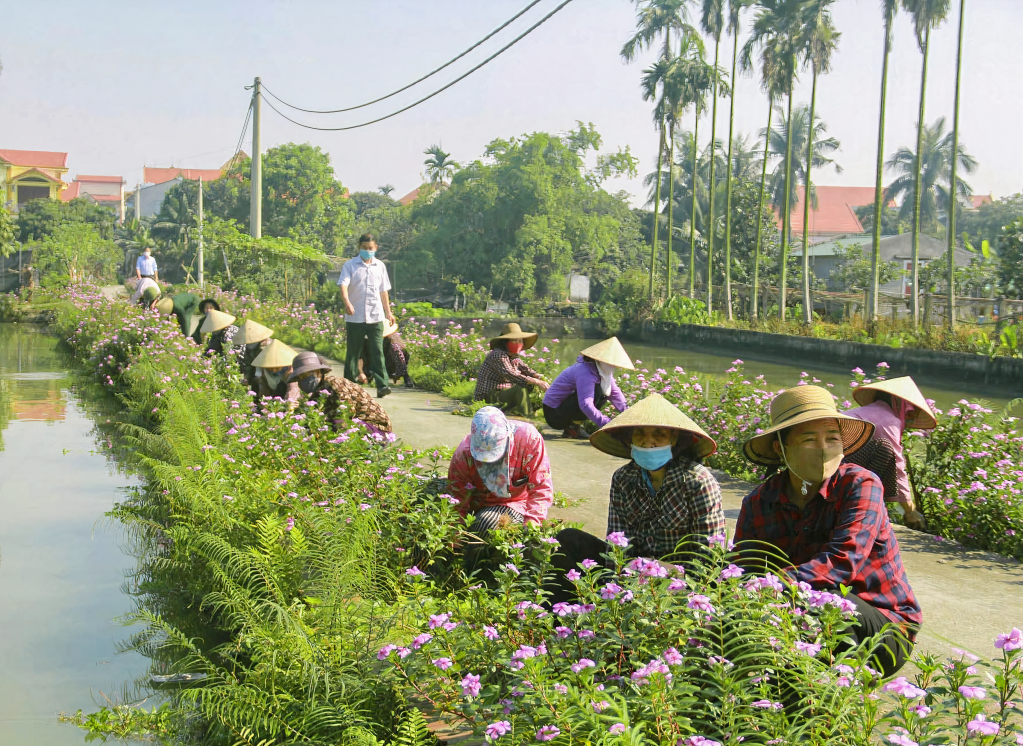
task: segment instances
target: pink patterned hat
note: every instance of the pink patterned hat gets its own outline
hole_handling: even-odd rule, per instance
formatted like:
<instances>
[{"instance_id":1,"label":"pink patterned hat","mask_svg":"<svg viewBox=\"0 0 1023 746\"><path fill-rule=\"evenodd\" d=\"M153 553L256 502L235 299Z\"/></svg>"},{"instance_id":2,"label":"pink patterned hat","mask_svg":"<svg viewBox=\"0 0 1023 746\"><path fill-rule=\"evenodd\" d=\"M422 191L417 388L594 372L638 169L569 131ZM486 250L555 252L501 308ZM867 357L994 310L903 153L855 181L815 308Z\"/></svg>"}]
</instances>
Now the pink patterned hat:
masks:
<instances>
[{"instance_id":1,"label":"pink patterned hat","mask_svg":"<svg viewBox=\"0 0 1023 746\"><path fill-rule=\"evenodd\" d=\"M486 406L477 411L473 418L470 429L470 453L475 460L485 463L492 463L501 459L507 451L508 441L511 435L512 430L503 412L498 408L491 406Z\"/></svg>"}]
</instances>

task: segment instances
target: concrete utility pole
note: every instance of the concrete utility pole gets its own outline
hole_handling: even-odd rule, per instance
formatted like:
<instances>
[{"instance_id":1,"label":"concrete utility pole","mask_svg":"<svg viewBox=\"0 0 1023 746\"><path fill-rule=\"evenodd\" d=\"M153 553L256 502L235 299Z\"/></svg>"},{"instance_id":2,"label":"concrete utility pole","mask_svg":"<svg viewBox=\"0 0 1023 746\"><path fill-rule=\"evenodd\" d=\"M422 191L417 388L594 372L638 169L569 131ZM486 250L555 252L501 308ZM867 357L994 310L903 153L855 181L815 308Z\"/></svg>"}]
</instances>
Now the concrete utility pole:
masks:
<instances>
[{"instance_id":1,"label":"concrete utility pole","mask_svg":"<svg viewBox=\"0 0 1023 746\"><path fill-rule=\"evenodd\" d=\"M251 191L250 234L255 239L261 238L261 155L260 136L261 102L261 79L257 76L254 80L252 106L253 110L252 119L252 140Z\"/></svg>"},{"instance_id":2,"label":"concrete utility pole","mask_svg":"<svg viewBox=\"0 0 1023 746\"><path fill-rule=\"evenodd\" d=\"M141 185L137 184L135 189L134 212L134 217L136 221L139 221L141 216L140 198L141 192Z\"/></svg>"},{"instance_id":3,"label":"concrete utility pole","mask_svg":"<svg viewBox=\"0 0 1023 746\"><path fill-rule=\"evenodd\" d=\"M198 283L201 288L204 288L204 253L203 230L204 221L203 198L203 183L201 175L198 180L199 187L198 202L198 244L197 265Z\"/></svg>"}]
</instances>

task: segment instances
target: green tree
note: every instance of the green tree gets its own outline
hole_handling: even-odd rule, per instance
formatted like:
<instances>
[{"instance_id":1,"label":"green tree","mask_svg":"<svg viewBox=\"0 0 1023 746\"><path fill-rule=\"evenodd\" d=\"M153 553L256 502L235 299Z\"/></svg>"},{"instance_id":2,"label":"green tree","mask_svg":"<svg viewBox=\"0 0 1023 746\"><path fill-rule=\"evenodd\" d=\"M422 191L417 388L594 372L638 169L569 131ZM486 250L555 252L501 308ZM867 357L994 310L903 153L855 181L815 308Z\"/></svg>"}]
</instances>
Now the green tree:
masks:
<instances>
[{"instance_id":1,"label":"green tree","mask_svg":"<svg viewBox=\"0 0 1023 746\"><path fill-rule=\"evenodd\" d=\"M827 283L836 290L851 292L870 288L874 281L874 271L872 255L867 255L862 244L843 246L839 244L834 250L838 261L836 268L831 271ZM878 282L882 285L897 279L904 273L897 261L882 261L878 266ZM872 206L865 206L872 210Z\"/></svg>"},{"instance_id":2,"label":"green tree","mask_svg":"<svg viewBox=\"0 0 1023 746\"><path fill-rule=\"evenodd\" d=\"M60 226L67 223L85 223L93 225L101 238L108 239L113 237L116 215L111 208L99 205L84 197L74 199L66 203L58 200L43 199L30 201L20 209L17 218L18 240L24 245L34 241L39 241L52 234Z\"/></svg>"},{"instance_id":3,"label":"green tree","mask_svg":"<svg viewBox=\"0 0 1023 746\"><path fill-rule=\"evenodd\" d=\"M1023 297L1023 215L1003 227L999 241L999 279L1004 292L1012 297L1019 298Z\"/></svg>"},{"instance_id":4,"label":"green tree","mask_svg":"<svg viewBox=\"0 0 1023 746\"><path fill-rule=\"evenodd\" d=\"M57 226L40 241L32 245L33 253L33 264L39 269L45 283L80 282L86 280L101 282L112 280L115 275L116 267L123 256L118 246L111 241L102 237L96 225L84 222L67 222Z\"/></svg>"},{"instance_id":5,"label":"green tree","mask_svg":"<svg viewBox=\"0 0 1023 746\"><path fill-rule=\"evenodd\" d=\"M804 195L809 193L809 204L816 208L816 194L812 182L808 191L805 187L807 176L805 156L790 160L790 174L785 173L785 155L790 143L793 149L805 155L808 143L812 140L813 155L812 162L813 167L820 168L833 165L840 174L843 168L829 156L840 148L841 143L835 137L825 137L827 126L820 116L815 115L812 138L808 130L809 105L798 105L792 113L790 126L784 122L784 112L779 108L775 112L783 121L781 125L770 132L770 158L779 160L770 178L772 206L781 213L785 200L785 184L789 184L789 198L792 209L799 203L796 183L804 182Z\"/></svg>"},{"instance_id":6,"label":"green tree","mask_svg":"<svg viewBox=\"0 0 1023 746\"><path fill-rule=\"evenodd\" d=\"M369 211L383 207L391 207L398 204L397 201L383 194L376 192L356 192L349 195L354 207L354 211L356 219L360 218Z\"/></svg>"},{"instance_id":7,"label":"green tree","mask_svg":"<svg viewBox=\"0 0 1023 746\"><path fill-rule=\"evenodd\" d=\"M954 196L956 192L958 158L951 158L950 190L954 197L948 201L947 234L948 241L946 253L947 259L947 289L948 325L950 330L954 329L956 320L955 269L954 255L956 231L956 218L958 199ZM965 16L965 0L960 0L958 39L956 65L956 75L951 152L957 153L959 141L959 124L962 60L963 36Z\"/></svg>"},{"instance_id":8,"label":"green tree","mask_svg":"<svg viewBox=\"0 0 1023 746\"><path fill-rule=\"evenodd\" d=\"M431 183L435 184L444 182L451 179L455 172L459 167L458 163L450 159L450 153L444 152L439 145L433 145L422 152L430 157L423 163L427 168L427 175Z\"/></svg>"},{"instance_id":9,"label":"green tree","mask_svg":"<svg viewBox=\"0 0 1023 746\"><path fill-rule=\"evenodd\" d=\"M909 230L909 223L901 220L898 207L886 205L881 214L880 235L884 236L900 234ZM869 204L852 208L863 227L865 232L874 233L875 204ZM880 194L884 194L883 185Z\"/></svg>"},{"instance_id":10,"label":"green tree","mask_svg":"<svg viewBox=\"0 0 1023 746\"><path fill-rule=\"evenodd\" d=\"M959 216L959 226L973 244L980 246L986 239L996 254L1001 254L1000 243L1003 227L1023 217L1023 191L1006 197L982 204L978 209L962 211Z\"/></svg>"},{"instance_id":11,"label":"green tree","mask_svg":"<svg viewBox=\"0 0 1023 746\"><path fill-rule=\"evenodd\" d=\"M903 7L912 17L916 37L922 58L919 110L917 122L917 159L914 166L914 172L912 225L913 237L912 264L912 285L914 289L919 287L919 239L922 228L921 217L923 186L921 182L924 165L920 157L924 154L925 106L926 83L930 35L931 31L943 22L949 10L949 0L902 0ZM920 319L919 302L919 293L914 291L912 298L912 312L914 326L919 326Z\"/></svg>"},{"instance_id":12,"label":"green tree","mask_svg":"<svg viewBox=\"0 0 1023 746\"><path fill-rule=\"evenodd\" d=\"M392 184L387 184L382 186L378 187L378 191L381 195L390 197L388 196L393 192L395 188Z\"/></svg>"},{"instance_id":13,"label":"green tree","mask_svg":"<svg viewBox=\"0 0 1023 746\"><path fill-rule=\"evenodd\" d=\"M17 239L18 233L16 224L14 219L4 206L0 206L0 257L7 257L17 250L19 245Z\"/></svg>"}]
</instances>

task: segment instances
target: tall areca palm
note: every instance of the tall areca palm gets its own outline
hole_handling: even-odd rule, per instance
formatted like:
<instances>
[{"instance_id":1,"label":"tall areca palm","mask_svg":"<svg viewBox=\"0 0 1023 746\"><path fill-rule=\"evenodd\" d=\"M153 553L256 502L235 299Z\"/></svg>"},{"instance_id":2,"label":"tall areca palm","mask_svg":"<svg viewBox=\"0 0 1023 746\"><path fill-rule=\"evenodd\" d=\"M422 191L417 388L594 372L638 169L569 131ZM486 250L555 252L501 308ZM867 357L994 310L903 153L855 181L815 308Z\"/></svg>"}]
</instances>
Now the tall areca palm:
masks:
<instances>
[{"instance_id":1,"label":"tall areca palm","mask_svg":"<svg viewBox=\"0 0 1023 746\"><path fill-rule=\"evenodd\" d=\"M673 31L680 33L690 28L688 21L687 0L637 0L638 7L636 32L623 46L620 55L627 61L632 61L639 52L651 46L659 39L663 41L660 56L661 60L670 60L672 56L671 36ZM655 200L653 235L651 250L649 285L649 296L653 298L654 272L658 247L658 231L659 223L661 171L666 143L665 123L662 117L658 123L658 135L659 141L657 163L657 193Z\"/></svg>"},{"instance_id":2,"label":"tall areca palm","mask_svg":"<svg viewBox=\"0 0 1023 746\"><path fill-rule=\"evenodd\" d=\"M879 112L878 137L875 185L874 220L871 269L871 285L870 302L867 316L872 321L878 317L878 294L880 274L880 243L882 219L882 211L885 204L882 199L882 184L884 165L883 147L884 143L888 65L892 42L892 30L899 0L882 0L882 9L885 19L885 32Z\"/></svg>"},{"instance_id":3,"label":"tall areca palm","mask_svg":"<svg viewBox=\"0 0 1023 746\"><path fill-rule=\"evenodd\" d=\"M827 126L819 115L815 114L812 135L809 130L809 105L796 105L791 115L791 124L783 123L770 131L769 158L781 159L770 178L771 197L774 207L780 210L784 202L786 182L789 182L789 203L798 202L797 182L807 183L806 163L801 157L790 161L790 173L786 179L784 156L790 144L793 150L805 154L808 145L812 144L812 166L819 169L832 164L839 173L843 168L830 157L840 146L840 141L833 137L826 137ZM811 182L810 188L804 191L804 195L809 194L809 204L816 207L816 193ZM775 113L784 119L785 113L779 106Z\"/></svg>"},{"instance_id":4,"label":"tall areca palm","mask_svg":"<svg viewBox=\"0 0 1023 746\"><path fill-rule=\"evenodd\" d=\"M701 0L701 25L705 33L712 37L715 43L714 70L718 69L721 32L724 25L724 0ZM709 219L707 235L708 249L707 276L707 310L712 311L713 293L712 275L714 244L716 235L715 204L716 183L714 173L714 165L716 158L711 158ZM712 150L716 145L717 100L718 96L717 77L715 77L712 95L711 132Z\"/></svg>"},{"instance_id":5,"label":"tall areca palm","mask_svg":"<svg viewBox=\"0 0 1023 746\"><path fill-rule=\"evenodd\" d=\"M902 5L912 16L915 34L922 57L921 79L917 139L917 154L924 152L925 98L930 32L943 22L949 10L950 0L902 0ZM922 163L918 162L916 166L916 185L914 189L915 208L913 215L912 285L914 289L912 297L912 312L914 326L918 326L920 320L919 297L919 239L921 227L920 198L923 191L920 184Z\"/></svg>"},{"instance_id":6,"label":"tall areca palm","mask_svg":"<svg viewBox=\"0 0 1023 746\"><path fill-rule=\"evenodd\" d=\"M744 64L751 59L753 50L759 47L764 78L771 81L769 91L778 96L787 96L786 132L791 132L793 96L793 85L797 75L796 61L800 43L803 0L759 0L760 8L743 52ZM792 164L792 138L786 138L782 215L782 240L780 262L779 317L785 319Z\"/></svg>"},{"instance_id":7,"label":"tall areca palm","mask_svg":"<svg viewBox=\"0 0 1023 746\"><path fill-rule=\"evenodd\" d=\"M382 186L378 187L378 192L385 196L389 196L391 192L393 192L395 188L392 184L387 184Z\"/></svg>"},{"instance_id":8,"label":"tall areca palm","mask_svg":"<svg viewBox=\"0 0 1023 746\"><path fill-rule=\"evenodd\" d=\"M949 202L948 215L948 227L947 231L948 241L947 257L948 261L947 273L948 289L948 323L950 330L955 328L955 299L954 254L956 230L956 220L957 200L953 199ZM965 8L965 0L960 0L955 93L952 141L951 152L959 152L959 120L962 52ZM952 158L950 185L958 184L957 173L957 165L958 159ZM950 191L955 191L953 186Z\"/></svg>"},{"instance_id":9,"label":"tall areca palm","mask_svg":"<svg viewBox=\"0 0 1023 746\"><path fill-rule=\"evenodd\" d=\"M455 170L459 167L458 163L450 159L450 153L444 152L439 145L433 145L422 152L430 157L423 163L427 168L427 174L433 184L443 182L445 178L450 179L453 175Z\"/></svg>"},{"instance_id":10,"label":"tall areca palm","mask_svg":"<svg viewBox=\"0 0 1023 746\"><path fill-rule=\"evenodd\" d=\"M804 23L805 59L811 67L812 81L812 90L808 121L815 121L815 112L817 83L818 75L829 72L832 57L836 49L840 35L833 26L829 7L835 0L810 0L804 8L806 15ZM813 305L810 291L809 232L810 191L812 186L811 175L814 157L813 144L814 127L808 127L806 148L803 231L802 241L803 323L809 326L812 322Z\"/></svg>"}]
</instances>

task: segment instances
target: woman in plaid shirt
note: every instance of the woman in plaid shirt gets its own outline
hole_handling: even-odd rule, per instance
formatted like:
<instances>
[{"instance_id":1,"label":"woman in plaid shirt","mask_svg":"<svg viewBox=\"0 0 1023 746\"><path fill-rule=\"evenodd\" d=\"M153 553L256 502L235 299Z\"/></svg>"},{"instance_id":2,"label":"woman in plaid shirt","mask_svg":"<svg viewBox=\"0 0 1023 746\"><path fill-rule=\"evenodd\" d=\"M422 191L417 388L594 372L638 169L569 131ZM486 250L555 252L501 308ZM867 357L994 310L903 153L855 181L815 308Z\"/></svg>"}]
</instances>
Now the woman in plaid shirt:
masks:
<instances>
[{"instance_id":1,"label":"woman in plaid shirt","mask_svg":"<svg viewBox=\"0 0 1023 746\"><path fill-rule=\"evenodd\" d=\"M529 394L535 386L545 393L550 384L539 373L531 369L519 356L521 352L532 347L538 339L538 334L524 332L516 322L504 325L501 335L490 340L491 351L486 356L478 371L474 399L485 401L510 414L530 415Z\"/></svg>"}]
</instances>

